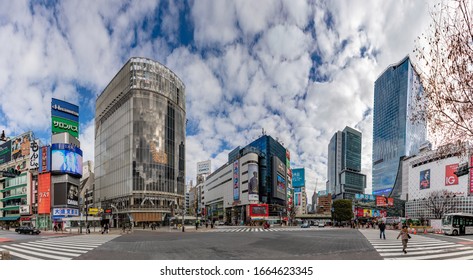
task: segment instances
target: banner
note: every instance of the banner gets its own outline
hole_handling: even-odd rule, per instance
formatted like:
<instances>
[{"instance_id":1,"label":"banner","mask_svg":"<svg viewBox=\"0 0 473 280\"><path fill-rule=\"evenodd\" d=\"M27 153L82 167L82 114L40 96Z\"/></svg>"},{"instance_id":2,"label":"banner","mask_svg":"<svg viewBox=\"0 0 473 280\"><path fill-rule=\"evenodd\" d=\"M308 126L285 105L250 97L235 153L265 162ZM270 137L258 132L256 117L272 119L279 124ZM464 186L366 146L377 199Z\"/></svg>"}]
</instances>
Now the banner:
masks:
<instances>
[{"instance_id":1,"label":"banner","mask_svg":"<svg viewBox=\"0 0 473 280\"><path fill-rule=\"evenodd\" d=\"M387 198L383 196L376 196L376 206L380 206L384 207L388 205L388 198Z\"/></svg>"},{"instance_id":2,"label":"banner","mask_svg":"<svg viewBox=\"0 0 473 280\"><path fill-rule=\"evenodd\" d=\"M51 105L51 116L59 117L65 119L70 120L75 122L79 122L79 108L78 106L58 99L52 98Z\"/></svg>"},{"instance_id":3,"label":"banner","mask_svg":"<svg viewBox=\"0 0 473 280\"><path fill-rule=\"evenodd\" d=\"M68 132L71 135L76 138L78 138L79 134L79 123L70 120L52 116L52 133L55 134L64 132Z\"/></svg>"},{"instance_id":4,"label":"banner","mask_svg":"<svg viewBox=\"0 0 473 280\"><path fill-rule=\"evenodd\" d=\"M458 177L453 173L456 172L459 166L458 162L457 164L455 164L447 165L445 168L445 186L458 185Z\"/></svg>"},{"instance_id":5,"label":"banner","mask_svg":"<svg viewBox=\"0 0 473 280\"><path fill-rule=\"evenodd\" d=\"M42 173L49 172L51 167L50 148L50 146L44 146L40 148L39 168L39 172Z\"/></svg>"},{"instance_id":6,"label":"banner","mask_svg":"<svg viewBox=\"0 0 473 280\"><path fill-rule=\"evenodd\" d=\"M252 201L259 201L259 191L258 170L258 165L256 164L248 164L248 192L249 200Z\"/></svg>"},{"instance_id":7,"label":"banner","mask_svg":"<svg viewBox=\"0 0 473 280\"><path fill-rule=\"evenodd\" d=\"M49 214L50 212L51 201L50 198L51 181L51 177L50 173L44 173L38 175L38 214Z\"/></svg>"},{"instance_id":8,"label":"banner","mask_svg":"<svg viewBox=\"0 0 473 280\"><path fill-rule=\"evenodd\" d=\"M303 168L299 168L297 169L292 169L292 185L295 189L297 187L301 187L305 186L305 169Z\"/></svg>"},{"instance_id":9,"label":"banner","mask_svg":"<svg viewBox=\"0 0 473 280\"><path fill-rule=\"evenodd\" d=\"M29 132L18 136L12 140L11 153L11 159L14 160L24 157L29 155L30 151L30 146L31 132Z\"/></svg>"},{"instance_id":10,"label":"banner","mask_svg":"<svg viewBox=\"0 0 473 280\"><path fill-rule=\"evenodd\" d=\"M70 184L68 184L67 187L68 188L67 195L67 205L76 206L78 206L78 197L79 195L78 186Z\"/></svg>"},{"instance_id":11,"label":"banner","mask_svg":"<svg viewBox=\"0 0 473 280\"><path fill-rule=\"evenodd\" d=\"M428 169L420 172L420 189L426 189L430 188L430 169Z\"/></svg>"},{"instance_id":12,"label":"banner","mask_svg":"<svg viewBox=\"0 0 473 280\"><path fill-rule=\"evenodd\" d=\"M239 174L239 163L237 159L233 164L233 197L234 201L238 201L240 198L240 193Z\"/></svg>"}]
</instances>

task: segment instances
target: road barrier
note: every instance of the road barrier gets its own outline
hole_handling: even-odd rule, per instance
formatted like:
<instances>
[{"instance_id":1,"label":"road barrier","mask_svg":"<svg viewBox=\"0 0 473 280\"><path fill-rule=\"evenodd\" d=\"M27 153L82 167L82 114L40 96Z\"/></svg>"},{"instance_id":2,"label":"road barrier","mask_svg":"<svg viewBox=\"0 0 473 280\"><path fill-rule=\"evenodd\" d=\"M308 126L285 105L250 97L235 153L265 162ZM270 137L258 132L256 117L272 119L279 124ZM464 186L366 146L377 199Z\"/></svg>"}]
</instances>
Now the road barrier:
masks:
<instances>
[{"instance_id":1,"label":"road barrier","mask_svg":"<svg viewBox=\"0 0 473 280\"><path fill-rule=\"evenodd\" d=\"M0 260L11 260L10 252L7 250L2 250L0 253Z\"/></svg>"}]
</instances>

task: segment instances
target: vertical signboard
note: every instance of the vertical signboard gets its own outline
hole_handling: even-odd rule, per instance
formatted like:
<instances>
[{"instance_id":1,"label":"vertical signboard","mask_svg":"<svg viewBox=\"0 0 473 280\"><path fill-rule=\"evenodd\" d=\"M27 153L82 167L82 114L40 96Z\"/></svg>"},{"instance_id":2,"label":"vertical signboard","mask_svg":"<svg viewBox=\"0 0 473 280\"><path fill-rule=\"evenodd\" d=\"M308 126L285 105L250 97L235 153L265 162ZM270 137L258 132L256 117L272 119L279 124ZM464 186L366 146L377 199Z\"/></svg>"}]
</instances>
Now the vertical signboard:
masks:
<instances>
[{"instance_id":1,"label":"vertical signboard","mask_svg":"<svg viewBox=\"0 0 473 280\"><path fill-rule=\"evenodd\" d=\"M39 167L39 151L38 140L35 140L31 142L30 151L30 169L38 169Z\"/></svg>"},{"instance_id":2,"label":"vertical signboard","mask_svg":"<svg viewBox=\"0 0 473 280\"><path fill-rule=\"evenodd\" d=\"M0 145L0 165L11 161L11 142L9 139L8 141Z\"/></svg>"},{"instance_id":3,"label":"vertical signboard","mask_svg":"<svg viewBox=\"0 0 473 280\"><path fill-rule=\"evenodd\" d=\"M286 167L282 161L277 157L273 155L273 163L272 161L273 167L272 173L273 177L273 197L283 200L287 199L286 198Z\"/></svg>"},{"instance_id":4,"label":"vertical signboard","mask_svg":"<svg viewBox=\"0 0 473 280\"><path fill-rule=\"evenodd\" d=\"M239 172L239 162L237 159L233 164L233 197L234 201L238 201L240 198L240 191Z\"/></svg>"},{"instance_id":5,"label":"vertical signboard","mask_svg":"<svg viewBox=\"0 0 473 280\"><path fill-rule=\"evenodd\" d=\"M473 172L470 171L469 173L470 179L469 190L470 188L470 193L473 193ZM473 165L473 156L471 156L470 159L470 167L472 167Z\"/></svg>"},{"instance_id":6,"label":"vertical signboard","mask_svg":"<svg viewBox=\"0 0 473 280\"><path fill-rule=\"evenodd\" d=\"M51 167L50 148L50 146L44 146L40 148L39 167L39 171L40 173L49 172Z\"/></svg>"},{"instance_id":7,"label":"vertical signboard","mask_svg":"<svg viewBox=\"0 0 473 280\"><path fill-rule=\"evenodd\" d=\"M420 172L420 189L426 189L430 188L430 169L428 169Z\"/></svg>"},{"instance_id":8,"label":"vertical signboard","mask_svg":"<svg viewBox=\"0 0 473 280\"><path fill-rule=\"evenodd\" d=\"M305 169L303 168L299 168L297 169L293 169L292 172L292 185L294 188L301 187L305 186Z\"/></svg>"},{"instance_id":9,"label":"vertical signboard","mask_svg":"<svg viewBox=\"0 0 473 280\"><path fill-rule=\"evenodd\" d=\"M453 173L456 172L459 166L458 162L457 164L455 164L447 165L445 168L445 186L458 185L458 177Z\"/></svg>"},{"instance_id":10,"label":"vertical signboard","mask_svg":"<svg viewBox=\"0 0 473 280\"><path fill-rule=\"evenodd\" d=\"M49 214L50 212L51 201L50 199L51 177L50 173L43 173L38 175L38 214Z\"/></svg>"},{"instance_id":11,"label":"vertical signboard","mask_svg":"<svg viewBox=\"0 0 473 280\"><path fill-rule=\"evenodd\" d=\"M256 164L250 164L252 163L248 164L248 194L249 198L247 198L251 201L259 201L259 194L258 165Z\"/></svg>"}]
</instances>

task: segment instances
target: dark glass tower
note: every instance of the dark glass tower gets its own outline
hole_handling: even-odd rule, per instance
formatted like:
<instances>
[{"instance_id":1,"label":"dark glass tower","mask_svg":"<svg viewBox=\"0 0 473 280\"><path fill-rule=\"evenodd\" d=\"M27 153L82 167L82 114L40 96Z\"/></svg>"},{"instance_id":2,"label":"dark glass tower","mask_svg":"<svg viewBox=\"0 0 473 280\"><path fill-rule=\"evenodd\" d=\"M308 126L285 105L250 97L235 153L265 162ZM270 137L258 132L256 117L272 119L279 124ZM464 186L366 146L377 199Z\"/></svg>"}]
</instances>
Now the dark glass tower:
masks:
<instances>
[{"instance_id":1,"label":"dark glass tower","mask_svg":"<svg viewBox=\"0 0 473 280\"><path fill-rule=\"evenodd\" d=\"M426 134L425 123L412 123L411 118L416 112L416 106L417 102L422 102L423 89L419 81L419 77L407 56L397 64L389 66L380 76L375 82L374 95L373 140L372 173L372 184L373 194L378 195L389 195L395 186L401 184L400 159L404 156L409 156L417 153L421 144L426 141Z\"/></svg>"}]
</instances>

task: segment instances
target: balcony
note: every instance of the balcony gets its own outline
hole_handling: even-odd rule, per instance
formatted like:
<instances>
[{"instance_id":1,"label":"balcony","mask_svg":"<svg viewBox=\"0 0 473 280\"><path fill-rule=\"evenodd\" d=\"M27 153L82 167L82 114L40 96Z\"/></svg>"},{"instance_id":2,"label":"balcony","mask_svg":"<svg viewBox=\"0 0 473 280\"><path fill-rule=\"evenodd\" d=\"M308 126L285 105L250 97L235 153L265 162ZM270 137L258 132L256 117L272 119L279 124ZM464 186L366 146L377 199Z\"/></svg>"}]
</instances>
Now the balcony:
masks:
<instances>
[{"instance_id":1,"label":"balcony","mask_svg":"<svg viewBox=\"0 0 473 280\"><path fill-rule=\"evenodd\" d=\"M26 194L16 194L18 195L13 195L6 197L5 196L2 200L1 198L0 201L6 201L20 198L25 197L28 195Z\"/></svg>"}]
</instances>

